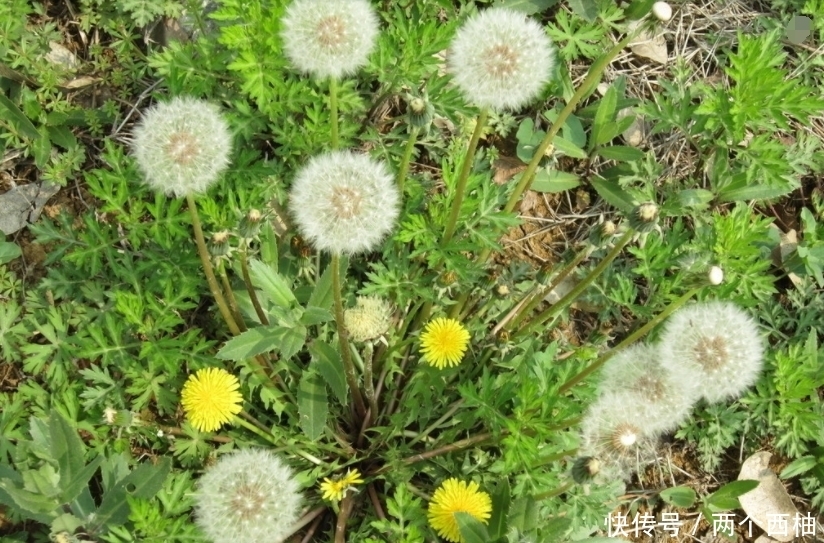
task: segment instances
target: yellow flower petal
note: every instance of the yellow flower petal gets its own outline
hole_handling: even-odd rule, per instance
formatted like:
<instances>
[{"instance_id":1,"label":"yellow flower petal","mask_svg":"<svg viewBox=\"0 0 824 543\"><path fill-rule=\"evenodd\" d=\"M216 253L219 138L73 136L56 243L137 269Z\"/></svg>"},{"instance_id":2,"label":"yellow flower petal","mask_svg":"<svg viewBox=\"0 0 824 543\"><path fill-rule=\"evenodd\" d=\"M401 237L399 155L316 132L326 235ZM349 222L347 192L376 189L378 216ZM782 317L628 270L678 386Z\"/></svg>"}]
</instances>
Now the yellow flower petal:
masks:
<instances>
[{"instance_id":1,"label":"yellow flower petal","mask_svg":"<svg viewBox=\"0 0 824 543\"><path fill-rule=\"evenodd\" d=\"M188 419L194 427L201 431L216 431L224 424L230 422L236 414L241 411L243 398L238 391L240 386L238 380L235 376L220 368L207 368L198 371L189 377L185 384L181 393L181 403Z\"/></svg>"},{"instance_id":2,"label":"yellow flower petal","mask_svg":"<svg viewBox=\"0 0 824 543\"><path fill-rule=\"evenodd\" d=\"M323 499L333 501L339 501L345 497L347 491L355 485L365 482L362 478L359 471L356 468L355 470L347 471L346 475L336 479L325 478L320 485Z\"/></svg>"},{"instance_id":3,"label":"yellow flower petal","mask_svg":"<svg viewBox=\"0 0 824 543\"><path fill-rule=\"evenodd\" d=\"M462 512L467 513L482 523L486 524L491 515L492 507L490 495L479 490L479 485L474 482L467 483L450 477L436 491L429 505L428 514L429 523L438 533L443 538L453 543L464 543L454 513Z\"/></svg>"},{"instance_id":4,"label":"yellow flower petal","mask_svg":"<svg viewBox=\"0 0 824 543\"><path fill-rule=\"evenodd\" d=\"M456 320L447 318L437 318L429 323L421 336L422 354L425 361L431 365L441 369L447 366L455 366L459 364L468 346L470 334L462 324Z\"/></svg>"}]
</instances>

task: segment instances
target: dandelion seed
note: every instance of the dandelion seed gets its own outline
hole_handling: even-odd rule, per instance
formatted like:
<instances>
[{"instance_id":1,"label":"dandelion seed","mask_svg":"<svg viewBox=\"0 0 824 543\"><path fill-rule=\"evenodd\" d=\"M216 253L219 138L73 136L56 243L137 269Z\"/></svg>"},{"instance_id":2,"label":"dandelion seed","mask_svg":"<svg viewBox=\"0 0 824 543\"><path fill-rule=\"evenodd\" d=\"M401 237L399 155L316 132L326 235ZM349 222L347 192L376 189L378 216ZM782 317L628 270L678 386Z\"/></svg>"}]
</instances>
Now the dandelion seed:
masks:
<instances>
[{"instance_id":1,"label":"dandelion seed","mask_svg":"<svg viewBox=\"0 0 824 543\"><path fill-rule=\"evenodd\" d=\"M536 98L550 78L554 67L554 52L552 44L541 25L516 11L504 8L490 8L470 17L459 29L452 43L448 59L449 68L457 85L469 101L480 107L488 107L494 110L507 110L518 109Z\"/></svg>"},{"instance_id":2,"label":"dandelion seed","mask_svg":"<svg viewBox=\"0 0 824 543\"><path fill-rule=\"evenodd\" d=\"M218 430L222 425L231 421L235 415L241 411L243 398L238 390L240 386L238 380L235 376L220 368L208 368L199 370L188 378L181 392L181 402L187 417L196 429L209 432Z\"/></svg>"},{"instance_id":3,"label":"dandelion seed","mask_svg":"<svg viewBox=\"0 0 824 543\"><path fill-rule=\"evenodd\" d=\"M329 251L334 254L353 254L374 250L388 233L394 228L399 212L400 197L393 176L385 165L366 156L348 151L336 151L327 154L314 157L298 173L292 185L289 202L289 207L302 237L312 242L317 249Z\"/></svg>"},{"instance_id":4,"label":"dandelion seed","mask_svg":"<svg viewBox=\"0 0 824 543\"><path fill-rule=\"evenodd\" d=\"M660 337L661 362L672 372L678 382L695 382L704 398L710 402L718 402L737 397L757 381L763 365L764 346L755 321L733 303L720 301L699 303L681 308L667 320Z\"/></svg>"},{"instance_id":5,"label":"dandelion seed","mask_svg":"<svg viewBox=\"0 0 824 543\"><path fill-rule=\"evenodd\" d=\"M258 449L245 449L225 455L201 477L195 497L197 523L210 540L216 543L257 543L262 541L281 543L291 534L292 528L298 519L302 500L299 491L299 485L291 469L269 451Z\"/></svg>"},{"instance_id":6,"label":"dandelion seed","mask_svg":"<svg viewBox=\"0 0 824 543\"><path fill-rule=\"evenodd\" d=\"M466 483L455 478L446 479L435 492L428 508L428 517L430 525L436 530L441 537L453 543L464 543L454 513L464 512L486 525L491 515L492 505L490 495L479 490L479 485L475 482Z\"/></svg>"},{"instance_id":7,"label":"dandelion seed","mask_svg":"<svg viewBox=\"0 0 824 543\"><path fill-rule=\"evenodd\" d=\"M456 320L447 318L436 318L426 326L421 336L421 342L423 359L429 364L440 369L449 366L457 366L466 352L470 338L470 334L462 324Z\"/></svg>"},{"instance_id":8,"label":"dandelion seed","mask_svg":"<svg viewBox=\"0 0 824 543\"><path fill-rule=\"evenodd\" d=\"M331 77L336 79L353 74L366 63L369 55L374 47L379 30L377 16L368 0L295 0L287 9L282 22L283 26L282 35L285 53L295 68L319 78Z\"/></svg>"},{"instance_id":9,"label":"dandelion seed","mask_svg":"<svg viewBox=\"0 0 824 543\"><path fill-rule=\"evenodd\" d=\"M132 147L138 166L150 187L169 196L181 197L190 194L204 193L230 165L231 135L228 125L221 115L218 106L192 98L175 98L167 102L157 104L145 112L141 121L134 129Z\"/></svg>"}]
</instances>

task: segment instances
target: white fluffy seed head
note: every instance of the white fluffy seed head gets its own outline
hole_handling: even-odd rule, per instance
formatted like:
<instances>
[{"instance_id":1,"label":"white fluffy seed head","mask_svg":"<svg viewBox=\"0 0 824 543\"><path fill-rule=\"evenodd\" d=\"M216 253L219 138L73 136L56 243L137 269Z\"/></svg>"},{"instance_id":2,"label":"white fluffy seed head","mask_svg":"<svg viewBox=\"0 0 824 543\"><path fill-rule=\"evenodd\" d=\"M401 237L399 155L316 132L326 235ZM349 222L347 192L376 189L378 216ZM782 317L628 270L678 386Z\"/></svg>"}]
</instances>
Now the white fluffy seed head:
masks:
<instances>
[{"instance_id":1,"label":"white fluffy seed head","mask_svg":"<svg viewBox=\"0 0 824 543\"><path fill-rule=\"evenodd\" d=\"M539 24L516 11L504 8L490 8L470 17L460 28L452 42L448 58L449 68L457 85L469 101L480 107L488 107L494 110L512 110L520 108L536 98L552 75L555 55L551 40Z\"/></svg>"},{"instance_id":2,"label":"white fluffy seed head","mask_svg":"<svg viewBox=\"0 0 824 543\"><path fill-rule=\"evenodd\" d=\"M732 302L713 301L694 304L680 309L667 320L660 338L661 363L673 374L677 382L695 382L701 395L709 402L718 402L737 397L756 382L762 368L764 346L755 321Z\"/></svg>"},{"instance_id":3,"label":"white fluffy seed head","mask_svg":"<svg viewBox=\"0 0 824 543\"><path fill-rule=\"evenodd\" d=\"M230 164L231 142L231 133L217 106L201 100L185 97L157 104L145 112L141 121L133 130L133 153L147 184L153 189L175 197L206 192Z\"/></svg>"},{"instance_id":4,"label":"white fluffy seed head","mask_svg":"<svg viewBox=\"0 0 824 543\"><path fill-rule=\"evenodd\" d=\"M657 429L647 424L642 411L637 410L632 397L623 391L602 393L589 407L581 423L581 445L579 449L579 455L596 459L599 464L597 479L603 481L618 479L629 479L632 473L640 469L655 458L657 439L659 435Z\"/></svg>"},{"instance_id":5,"label":"white fluffy seed head","mask_svg":"<svg viewBox=\"0 0 824 543\"><path fill-rule=\"evenodd\" d=\"M695 402L700 398L700 394L694 382L680 382L670 370L661 364L661 355L656 345L636 344L619 352L609 360L602 370L598 389L600 394L621 394L625 403L633 409L648 431L654 433L671 431L687 418Z\"/></svg>"},{"instance_id":6,"label":"white fluffy seed head","mask_svg":"<svg viewBox=\"0 0 824 543\"><path fill-rule=\"evenodd\" d=\"M392 175L384 163L375 161L368 156L347 151L336 151L314 157L298 173L290 190L289 208L302 237L312 243L317 249L328 251L334 254L354 254L374 250L394 227L399 213L400 197Z\"/></svg>"},{"instance_id":7,"label":"white fluffy seed head","mask_svg":"<svg viewBox=\"0 0 824 543\"><path fill-rule=\"evenodd\" d=\"M370 3L366 0L295 0L287 9L282 22L283 27L281 33L285 52L291 63L296 69L319 78L337 78L353 74L366 63L369 55L373 49L379 32L378 19Z\"/></svg>"},{"instance_id":8,"label":"white fluffy seed head","mask_svg":"<svg viewBox=\"0 0 824 543\"><path fill-rule=\"evenodd\" d=\"M197 523L210 540L216 543L256 543L262 541L280 543L290 535L292 527L298 519L302 500L299 490L299 485L291 469L272 453L261 449L246 449L225 455L201 477L195 496Z\"/></svg>"}]
</instances>

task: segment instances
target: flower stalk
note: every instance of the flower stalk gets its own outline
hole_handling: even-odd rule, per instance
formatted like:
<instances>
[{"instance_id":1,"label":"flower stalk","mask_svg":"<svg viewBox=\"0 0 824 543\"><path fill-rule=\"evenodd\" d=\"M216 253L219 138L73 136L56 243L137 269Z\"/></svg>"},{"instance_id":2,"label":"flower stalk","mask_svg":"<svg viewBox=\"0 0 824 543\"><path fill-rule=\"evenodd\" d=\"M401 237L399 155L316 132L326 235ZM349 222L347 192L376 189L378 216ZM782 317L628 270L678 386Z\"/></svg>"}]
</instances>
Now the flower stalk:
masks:
<instances>
[{"instance_id":1,"label":"flower stalk","mask_svg":"<svg viewBox=\"0 0 824 543\"><path fill-rule=\"evenodd\" d=\"M348 338L348 332L345 326L340 275L340 254L333 254L331 260L331 267L335 312L335 318L337 327L341 357L343 363L345 376L353 398L356 413L359 418L363 417L367 411L356 378L354 365L352 360Z\"/></svg>"}]
</instances>

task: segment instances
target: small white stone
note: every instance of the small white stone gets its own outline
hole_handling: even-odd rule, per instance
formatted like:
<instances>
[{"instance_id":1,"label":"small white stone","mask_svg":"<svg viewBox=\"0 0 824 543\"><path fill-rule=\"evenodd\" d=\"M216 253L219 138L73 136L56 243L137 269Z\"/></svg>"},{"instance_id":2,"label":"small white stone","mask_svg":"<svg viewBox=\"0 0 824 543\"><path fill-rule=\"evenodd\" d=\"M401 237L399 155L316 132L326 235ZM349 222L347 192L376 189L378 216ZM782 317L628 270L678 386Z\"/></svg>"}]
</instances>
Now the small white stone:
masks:
<instances>
[{"instance_id":1,"label":"small white stone","mask_svg":"<svg viewBox=\"0 0 824 543\"><path fill-rule=\"evenodd\" d=\"M672 17L672 9L670 5L665 2L660 1L654 3L652 8L652 12L655 17L659 20L663 22L669 21Z\"/></svg>"}]
</instances>

